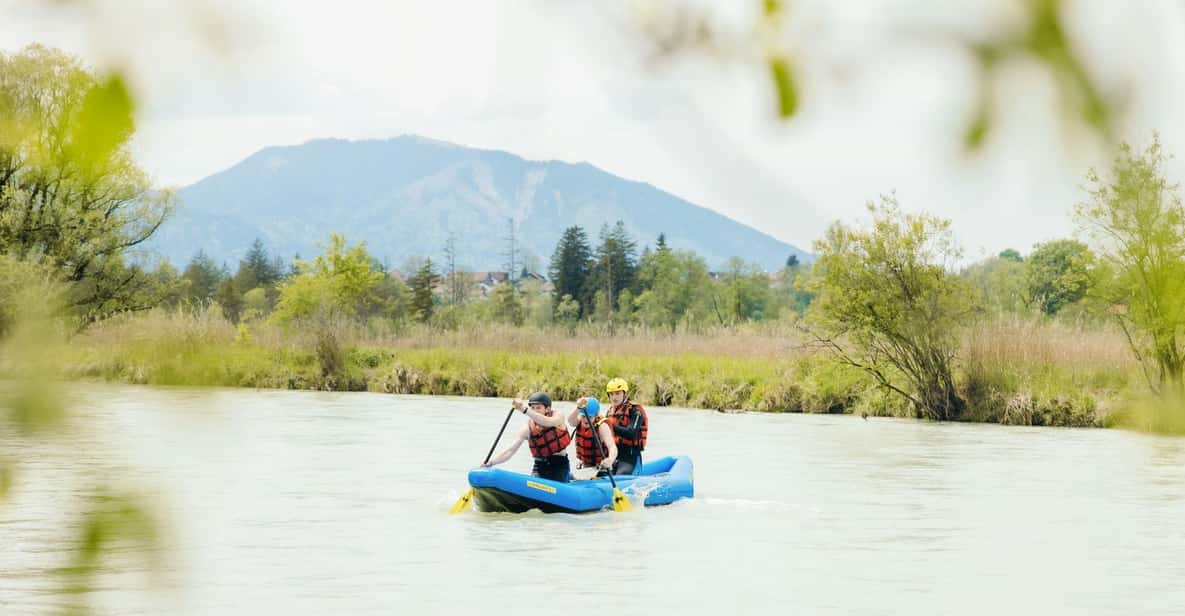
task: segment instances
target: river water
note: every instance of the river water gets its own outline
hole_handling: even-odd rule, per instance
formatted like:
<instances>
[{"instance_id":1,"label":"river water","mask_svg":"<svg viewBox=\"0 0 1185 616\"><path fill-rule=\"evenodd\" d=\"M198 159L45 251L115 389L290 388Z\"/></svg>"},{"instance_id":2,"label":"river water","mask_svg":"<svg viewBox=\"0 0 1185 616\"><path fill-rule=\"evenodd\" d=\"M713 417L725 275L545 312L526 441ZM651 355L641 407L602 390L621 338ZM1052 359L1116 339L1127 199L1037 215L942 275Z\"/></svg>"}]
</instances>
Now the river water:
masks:
<instances>
[{"instance_id":1,"label":"river water","mask_svg":"<svg viewBox=\"0 0 1185 616\"><path fill-rule=\"evenodd\" d=\"M1185 614L1185 440L1105 430L1001 427L835 416L732 414L669 408L651 409L649 457L685 453L694 459L697 497L666 507L585 515L446 513L466 486L465 472L483 458L507 411L507 401L390 395L86 386L73 391L78 427L37 446L0 432L0 454L19 462L14 491L0 509L0 614L42 614L62 604L53 573L72 554L70 529L83 487L97 483L147 493L164 526L164 557L150 570L133 550L118 552L89 601L99 614L354 614L438 613L511 614L596 610L613 615L674 613L931 614ZM524 471L530 466L525 446L506 467Z\"/></svg>"}]
</instances>

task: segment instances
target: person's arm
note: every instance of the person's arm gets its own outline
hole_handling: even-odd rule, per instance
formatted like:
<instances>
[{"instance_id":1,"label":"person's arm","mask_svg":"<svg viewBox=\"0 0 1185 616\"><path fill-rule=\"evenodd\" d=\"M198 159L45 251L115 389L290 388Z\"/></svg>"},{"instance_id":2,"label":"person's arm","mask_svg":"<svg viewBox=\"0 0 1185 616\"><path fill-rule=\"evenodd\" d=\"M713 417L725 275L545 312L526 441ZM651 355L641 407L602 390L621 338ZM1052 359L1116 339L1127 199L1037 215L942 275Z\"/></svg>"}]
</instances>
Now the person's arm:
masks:
<instances>
[{"instance_id":1,"label":"person's arm","mask_svg":"<svg viewBox=\"0 0 1185 616\"><path fill-rule=\"evenodd\" d=\"M628 425L623 426L615 424L613 427L613 433L617 436L630 440L635 440L640 436L640 432L643 424L643 415L635 409L631 409L632 417Z\"/></svg>"},{"instance_id":2,"label":"person's arm","mask_svg":"<svg viewBox=\"0 0 1185 616\"><path fill-rule=\"evenodd\" d=\"M567 418L568 425L574 428L578 427L582 421L583 414L581 411L587 406L587 401L585 397L581 397L576 402L576 409L569 414Z\"/></svg>"},{"instance_id":3,"label":"person's arm","mask_svg":"<svg viewBox=\"0 0 1185 616\"><path fill-rule=\"evenodd\" d=\"M597 428L601 441L606 447L608 451L607 455L600 465L606 468L611 468L616 460L618 455L618 450L612 431L607 423L601 423Z\"/></svg>"},{"instance_id":4,"label":"person's arm","mask_svg":"<svg viewBox=\"0 0 1185 616\"><path fill-rule=\"evenodd\" d=\"M554 412L549 416L543 414L535 411L529 407L525 408L524 413L539 425L543 427L562 427L565 423L565 419L560 413Z\"/></svg>"},{"instance_id":5,"label":"person's arm","mask_svg":"<svg viewBox=\"0 0 1185 616\"><path fill-rule=\"evenodd\" d=\"M500 464L510 459L517 451L522 444L528 437L528 428L524 427L516 436L514 442L509 446L486 462L480 465L482 467L488 467Z\"/></svg>"}]
</instances>

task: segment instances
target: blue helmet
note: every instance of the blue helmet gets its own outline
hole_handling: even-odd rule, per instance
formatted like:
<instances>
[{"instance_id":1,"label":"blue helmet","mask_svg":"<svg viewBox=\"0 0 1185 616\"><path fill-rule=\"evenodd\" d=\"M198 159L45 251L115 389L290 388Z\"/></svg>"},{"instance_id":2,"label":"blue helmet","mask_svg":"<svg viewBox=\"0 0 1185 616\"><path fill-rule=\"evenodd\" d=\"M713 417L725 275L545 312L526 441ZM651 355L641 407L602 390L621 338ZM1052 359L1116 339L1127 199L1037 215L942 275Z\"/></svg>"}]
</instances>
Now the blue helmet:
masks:
<instances>
[{"instance_id":1,"label":"blue helmet","mask_svg":"<svg viewBox=\"0 0 1185 616\"><path fill-rule=\"evenodd\" d=\"M599 413L600 407L599 401L595 398L586 398L586 405L582 410L582 414L588 417L594 417Z\"/></svg>"}]
</instances>

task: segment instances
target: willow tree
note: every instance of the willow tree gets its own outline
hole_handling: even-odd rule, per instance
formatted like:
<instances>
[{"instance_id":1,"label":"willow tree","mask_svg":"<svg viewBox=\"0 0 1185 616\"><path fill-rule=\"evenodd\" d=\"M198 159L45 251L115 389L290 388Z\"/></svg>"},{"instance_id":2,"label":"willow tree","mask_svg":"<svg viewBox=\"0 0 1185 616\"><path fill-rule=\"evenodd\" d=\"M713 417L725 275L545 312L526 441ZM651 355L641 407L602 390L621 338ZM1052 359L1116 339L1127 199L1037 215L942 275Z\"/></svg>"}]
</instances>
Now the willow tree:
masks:
<instances>
[{"instance_id":1,"label":"willow tree","mask_svg":"<svg viewBox=\"0 0 1185 616\"><path fill-rule=\"evenodd\" d=\"M49 264L69 290L68 303L84 325L119 311L143 309L155 305L150 277L142 268L130 263L129 252L147 240L167 218L173 206L170 194L152 191L149 179L133 161L128 147L134 132L132 98L120 76L102 78L82 67L78 60L58 51L35 45L13 55L0 54L0 252L22 260L35 259Z\"/></svg>"},{"instance_id":2,"label":"willow tree","mask_svg":"<svg viewBox=\"0 0 1185 616\"><path fill-rule=\"evenodd\" d=\"M1111 311L1126 334L1131 349L1139 361L1151 388L1159 394L1171 389L1181 392L1185 365L1185 212L1177 186L1167 181L1162 170L1165 159L1158 137L1142 152L1136 152L1127 143L1122 145L1109 173L1104 176L1093 170L1087 176L1090 183L1089 199L1075 208L1075 218L1080 228L1097 241L1099 251L1115 272L1101 292L1112 306Z\"/></svg>"},{"instance_id":3,"label":"willow tree","mask_svg":"<svg viewBox=\"0 0 1185 616\"><path fill-rule=\"evenodd\" d=\"M871 227L857 228L835 222L814 246L819 256L808 289L818 294L807 315L811 330L842 361L872 375L880 385L906 398L920 417L942 420L956 419L966 406L954 387L953 369L959 330L971 313L973 291L950 270L960 255L948 221L927 214L905 214L892 197L867 205L873 218Z\"/></svg>"}]
</instances>

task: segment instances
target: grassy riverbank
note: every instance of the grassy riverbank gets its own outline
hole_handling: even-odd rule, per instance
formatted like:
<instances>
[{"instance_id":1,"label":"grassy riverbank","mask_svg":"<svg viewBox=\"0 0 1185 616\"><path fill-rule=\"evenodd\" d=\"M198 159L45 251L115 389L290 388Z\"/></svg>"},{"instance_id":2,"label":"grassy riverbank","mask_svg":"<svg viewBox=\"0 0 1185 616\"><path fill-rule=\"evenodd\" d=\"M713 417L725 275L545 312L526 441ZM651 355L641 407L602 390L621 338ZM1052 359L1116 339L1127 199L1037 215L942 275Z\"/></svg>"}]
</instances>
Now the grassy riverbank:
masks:
<instances>
[{"instance_id":1,"label":"grassy riverbank","mask_svg":"<svg viewBox=\"0 0 1185 616\"><path fill-rule=\"evenodd\" d=\"M562 401L599 391L608 378L621 375L636 386L636 397L648 405L776 412L849 413L885 416L912 416L912 409L879 388L866 375L808 347L789 324L672 335L641 331L614 334L601 330L582 330L570 336L555 331L510 327L448 332L420 330L376 332L344 327L293 333L263 324L237 328L219 317L153 313L111 321L75 339L64 363L71 378L162 385L219 386L503 397L512 397L543 388ZM964 420L1024 425L1109 426L1120 418L1117 412L1141 392L1141 377L1117 334L1038 321L999 321L981 326L965 338L960 358L959 388L969 405Z\"/></svg>"}]
</instances>

